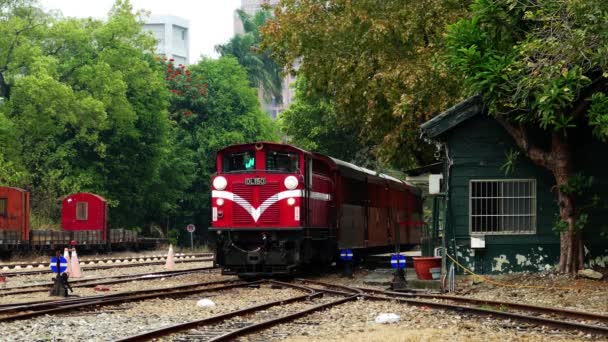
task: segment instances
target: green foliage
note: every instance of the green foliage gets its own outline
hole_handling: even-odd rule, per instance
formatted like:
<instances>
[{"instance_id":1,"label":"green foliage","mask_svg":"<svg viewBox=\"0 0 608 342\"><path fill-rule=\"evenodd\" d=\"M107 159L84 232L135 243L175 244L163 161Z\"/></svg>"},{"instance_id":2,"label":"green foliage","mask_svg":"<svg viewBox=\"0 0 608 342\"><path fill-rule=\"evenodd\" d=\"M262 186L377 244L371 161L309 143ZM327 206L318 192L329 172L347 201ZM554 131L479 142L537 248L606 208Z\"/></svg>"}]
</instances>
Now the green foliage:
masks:
<instances>
[{"instance_id":1,"label":"green foliage","mask_svg":"<svg viewBox=\"0 0 608 342\"><path fill-rule=\"evenodd\" d=\"M264 96L269 102L273 99L280 103L282 100L282 86L281 69L270 57L269 50L260 48L261 37L260 34L260 29L272 16L271 12L267 10L259 10L255 15L251 16L241 10L236 10L243 24L244 34L237 34L226 44L216 46L216 50L222 56L234 56L246 70L251 87L261 88L264 92Z\"/></svg>"},{"instance_id":2,"label":"green foliage","mask_svg":"<svg viewBox=\"0 0 608 342\"><path fill-rule=\"evenodd\" d=\"M309 93L331 98L338 126L356 127L358 136L364 145L374 147L370 152L382 161L402 169L428 163L434 159L434 147L419 140L419 125L454 103L460 98L459 80L437 55L442 50L444 27L466 14L467 1L440 0L403 2L399 0L374 1L326 0L283 0L275 8L275 15L262 29L263 47L270 48L275 59L289 70L299 66L298 75L306 76Z\"/></svg>"},{"instance_id":3,"label":"green foliage","mask_svg":"<svg viewBox=\"0 0 608 342\"><path fill-rule=\"evenodd\" d=\"M171 229L168 231L167 238L168 242L173 245L177 245L178 241L179 234L179 230L174 228L175 229Z\"/></svg>"},{"instance_id":4,"label":"green foliage","mask_svg":"<svg viewBox=\"0 0 608 342\"><path fill-rule=\"evenodd\" d=\"M501 170L505 171L505 175L513 174L515 170L518 158L519 158L520 152L515 150L510 150L506 152L505 153L505 163L501 166Z\"/></svg>"},{"instance_id":5,"label":"green foliage","mask_svg":"<svg viewBox=\"0 0 608 342\"><path fill-rule=\"evenodd\" d=\"M579 173L578 174L572 175L569 179L568 183L564 184L559 187L560 192L567 195L576 196L581 196L588 190L592 188L595 179L591 176L586 176Z\"/></svg>"},{"instance_id":6,"label":"green foliage","mask_svg":"<svg viewBox=\"0 0 608 342\"><path fill-rule=\"evenodd\" d=\"M208 96L201 98L200 112L179 120L176 134L179 144L191 152L190 159L194 165L192 185L182 195L182 208L184 217L191 217L198 226L205 227L209 226L210 218L209 196L200 195L210 193L210 175L215 172L215 152L231 144L259 141L277 141L277 129L269 117L262 111L257 98L256 90L250 86L245 69L232 57L223 57L217 60L204 59L190 68L193 77L200 77L208 86Z\"/></svg>"},{"instance_id":7,"label":"green foliage","mask_svg":"<svg viewBox=\"0 0 608 342\"><path fill-rule=\"evenodd\" d=\"M0 0L0 167L0 184L24 187L31 192L32 228L55 227L59 219L61 198L78 190L98 193L106 198L111 209L110 227L143 227L142 234L169 221L177 225L195 218L202 228L207 226L209 175L214 170L216 150L233 143L260 140L276 140L277 134L273 123L260 109L255 90L249 86L246 72L233 57L202 61L191 70L172 61L161 61L153 56L155 44L151 34L143 32L139 13L133 13L129 1L118 0L105 20L62 18L43 13L32 0Z\"/></svg>"},{"instance_id":8,"label":"green foliage","mask_svg":"<svg viewBox=\"0 0 608 342\"><path fill-rule=\"evenodd\" d=\"M538 127L550 131L562 131L588 124L592 126L596 135L605 139L608 123L605 114L607 103L602 94L586 93L590 86L603 82L601 70L606 70L608 63L606 53L608 46L606 30L608 3L600 1L556 0L547 1L477 0L471 8L473 16L450 26L446 41L451 65L463 75L469 92L482 94L492 114L533 127ZM579 108L586 107L589 96L592 103L591 109L584 115Z\"/></svg>"},{"instance_id":9,"label":"green foliage","mask_svg":"<svg viewBox=\"0 0 608 342\"><path fill-rule=\"evenodd\" d=\"M588 114L589 120L589 124L593 130L593 134L600 139L605 140L608 138L608 96L604 93L599 92L592 95L591 100L591 105Z\"/></svg>"},{"instance_id":10,"label":"green foliage","mask_svg":"<svg viewBox=\"0 0 608 342\"><path fill-rule=\"evenodd\" d=\"M288 142L306 150L317 152L360 165L369 165L375 163L370 158L365 147L360 144L357 138L358 130L354 127L338 124L338 119L332 102L328 97L309 95L305 78L301 76L296 83L296 94L295 99L287 110L281 113L278 118L278 122L283 133L287 136Z\"/></svg>"},{"instance_id":11,"label":"green foliage","mask_svg":"<svg viewBox=\"0 0 608 342\"><path fill-rule=\"evenodd\" d=\"M112 207L111 226L125 226L155 219L176 205L178 188L166 188L171 178L165 178L170 168L180 165L175 159L182 155L171 145L171 124L167 116L168 96L161 69L152 57L154 42L150 35L141 31L141 22L127 1L117 1L105 22L91 19L65 19L48 15L27 1L9 0L0 4L0 9L9 20L0 22L0 31L5 33L0 40L0 50L7 63L0 66L0 95L5 98L0 108L0 129L3 133L0 142L3 148L0 164L0 178L3 183L22 186L31 191L33 213L43 220L57 219L59 211L58 200L68 193L87 190L105 196ZM189 185L188 181L179 181L182 190Z\"/></svg>"}]
</instances>

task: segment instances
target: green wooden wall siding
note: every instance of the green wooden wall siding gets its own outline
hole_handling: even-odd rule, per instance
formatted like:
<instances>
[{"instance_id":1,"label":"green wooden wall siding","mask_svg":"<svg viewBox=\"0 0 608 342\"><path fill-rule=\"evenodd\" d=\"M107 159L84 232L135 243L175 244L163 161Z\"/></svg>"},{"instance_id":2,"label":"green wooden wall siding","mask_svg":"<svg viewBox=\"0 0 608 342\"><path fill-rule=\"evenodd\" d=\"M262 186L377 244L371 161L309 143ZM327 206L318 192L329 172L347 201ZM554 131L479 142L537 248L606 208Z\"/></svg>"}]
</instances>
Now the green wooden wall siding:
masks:
<instances>
[{"instance_id":1,"label":"green wooden wall siding","mask_svg":"<svg viewBox=\"0 0 608 342\"><path fill-rule=\"evenodd\" d=\"M497 122L484 115L479 115L464 122L446 133L444 138L447 143L449 155L453 163L450 170L449 181L449 199L447 235L452 252L458 255L459 261L481 273L502 273L512 271L539 271L557 263L559 256L559 239L553 228L558 211L555 197L551 190L555 183L551 174L533 163L521 154L518 159L515 171L507 176L501 168L506 159L506 153L511 150L518 150L513 140ZM517 235L486 235L486 249L473 251L470 248L469 217L469 181L475 179L536 179L537 208L536 217L536 233ZM596 179L596 190L605 198L608 193L608 177L604 175L608 165L608 155L606 145L596 144L591 148L576 153L582 157L594 156L591 170ZM598 236L603 227L601 223L608 223L608 210L602 208L595 211L592 216L592 222L587 233L591 236ZM590 256L608 256L608 241L594 238L585 245L590 249ZM604 158L598 158L598 153L603 151Z\"/></svg>"}]
</instances>

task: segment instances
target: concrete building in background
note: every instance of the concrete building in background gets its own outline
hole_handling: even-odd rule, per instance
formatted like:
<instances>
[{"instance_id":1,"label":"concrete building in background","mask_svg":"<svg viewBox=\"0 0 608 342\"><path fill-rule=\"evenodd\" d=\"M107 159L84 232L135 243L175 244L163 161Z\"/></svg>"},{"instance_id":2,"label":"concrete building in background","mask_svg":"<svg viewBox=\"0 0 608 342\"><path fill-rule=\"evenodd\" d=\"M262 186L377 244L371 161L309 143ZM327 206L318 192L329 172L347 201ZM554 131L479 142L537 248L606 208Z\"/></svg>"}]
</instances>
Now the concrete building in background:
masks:
<instances>
[{"instance_id":1,"label":"concrete building in background","mask_svg":"<svg viewBox=\"0 0 608 342\"><path fill-rule=\"evenodd\" d=\"M283 78L282 91L282 102L272 99L268 101L264 98L262 89L258 89L258 97L264 111L267 112L272 119L276 119L279 113L288 108L294 99L295 91L292 87L295 82L295 76L287 75ZM263 8L261 7L266 4L273 6L278 4L279 0L241 0L241 9L250 16L256 15L254 14ZM234 16L234 34L244 34L243 24L238 14L235 11ZM297 65L295 67L297 70Z\"/></svg>"},{"instance_id":2,"label":"concrete building in background","mask_svg":"<svg viewBox=\"0 0 608 342\"><path fill-rule=\"evenodd\" d=\"M188 20L178 17L170 15L151 15L144 26L144 29L152 32L158 41L156 51L158 55L169 59L173 58L176 65L182 64L187 65L189 62L189 24Z\"/></svg>"},{"instance_id":3,"label":"concrete building in background","mask_svg":"<svg viewBox=\"0 0 608 342\"><path fill-rule=\"evenodd\" d=\"M241 9L250 15L253 15L262 8L263 5L269 5L273 7L277 5L279 2L279 0L241 0Z\"/></svg>"}]
</instances>

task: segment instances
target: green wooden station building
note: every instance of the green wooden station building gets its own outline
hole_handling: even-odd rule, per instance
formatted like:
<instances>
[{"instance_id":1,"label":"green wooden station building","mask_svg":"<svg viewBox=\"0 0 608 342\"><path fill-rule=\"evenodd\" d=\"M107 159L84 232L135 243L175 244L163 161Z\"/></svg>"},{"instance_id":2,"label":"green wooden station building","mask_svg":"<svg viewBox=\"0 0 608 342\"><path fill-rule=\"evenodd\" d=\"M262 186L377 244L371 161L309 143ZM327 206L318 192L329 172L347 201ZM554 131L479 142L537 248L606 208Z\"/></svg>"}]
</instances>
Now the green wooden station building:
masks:
<instances>
[{"instance_id":1,"label":"green wooden station building","mask_svg":"<svg viewBox=\"0 0 608 342\"><path fill-rule=\"evenodd\" d=\"M437 174L430 175L430 196L434 196L434 216L441 218L440 237L449 254L457 258L458 262L479 274L550 270L559 260L559 236L553 229L558 218L556 195L551 191L555 184L553 176L546 170L534 164L522 154L518 155L514 170L507 173L504 167L508 154L519 150L512 138L500 124L489 116L479 97L471 97L420 126L423 136L436 144L441 154L441 163ZM576 164L585 175L594 176L593 193L598 195L601 201L589 214L589 221L584 231L585 263L587 267L608 267L608 146L595 141L589 141L583 150L575 152Z\"/></svg>"}]
</instances>

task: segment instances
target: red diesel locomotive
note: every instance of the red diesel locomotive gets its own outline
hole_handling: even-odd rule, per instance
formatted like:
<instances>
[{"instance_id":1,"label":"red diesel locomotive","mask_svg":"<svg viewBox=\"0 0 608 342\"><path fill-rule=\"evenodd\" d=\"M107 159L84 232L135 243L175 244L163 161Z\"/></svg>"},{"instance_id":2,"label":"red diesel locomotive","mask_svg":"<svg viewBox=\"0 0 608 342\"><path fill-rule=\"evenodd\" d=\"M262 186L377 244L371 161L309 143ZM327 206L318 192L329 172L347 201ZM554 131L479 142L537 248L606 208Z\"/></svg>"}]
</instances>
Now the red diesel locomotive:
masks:
<instances>
[{"instance_id":1,"label":"red diesel locomotive","mask_svg":"<svg viewBox=\"0 0 608 342\"><path fill-rule=\"evenodd\" d=\"M209 230L216 233L216 261L225 274L237 274L241 276L250 276L292 274L299 268L306 265L328 264L335 260L340 249L352 249L356 255L391 251L395 244L396 227L400 226L400 244L404 247L419 244L421 232L410 225L397 223L420 221L422 216L422 200L418 189L398 179L320 154L308 152L290 145L264 142L229 146L217 153L217 174L212 177L212 226Z\"/></svg>"}]
</instances>

